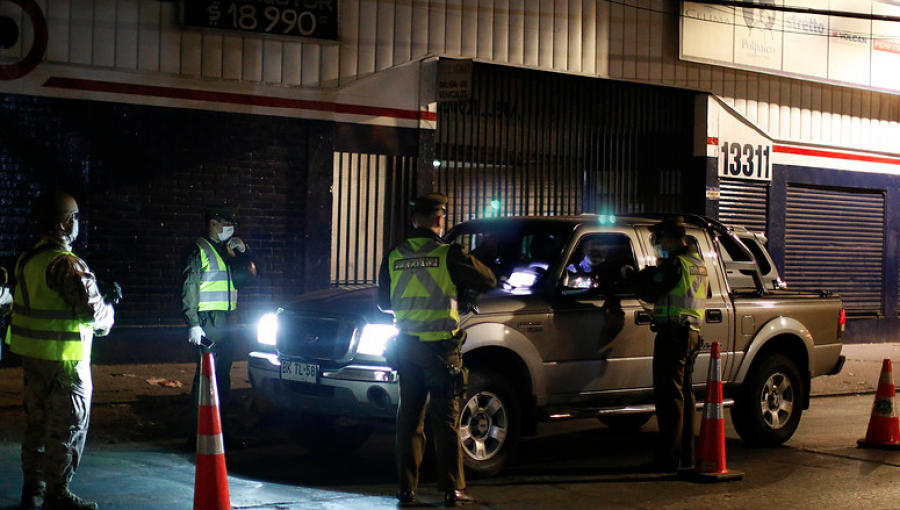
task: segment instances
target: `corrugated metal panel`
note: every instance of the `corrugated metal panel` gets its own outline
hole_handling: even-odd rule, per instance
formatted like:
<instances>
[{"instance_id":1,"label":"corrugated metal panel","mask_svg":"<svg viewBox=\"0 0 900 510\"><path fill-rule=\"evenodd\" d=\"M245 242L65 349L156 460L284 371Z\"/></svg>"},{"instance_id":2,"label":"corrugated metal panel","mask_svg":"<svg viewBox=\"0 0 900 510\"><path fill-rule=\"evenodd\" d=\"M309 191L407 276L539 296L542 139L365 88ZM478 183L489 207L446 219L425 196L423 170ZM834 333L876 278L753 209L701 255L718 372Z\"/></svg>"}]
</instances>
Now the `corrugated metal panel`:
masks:
<instances>
[{"instance_id":1,"label":"corrugated metal panel","mask_svg":"<svg viewBox=\"0 0 900 510\"><path fill-rule=\"evenodd\" d=\"M439 104L436 149L440 163L435 173L435 187L452 197L449 224L472 218L503 215L557 215L590 212L621 213L647 211L685 211L686 199L683 185L691 169L692 93L667 89L508 68L475 63L473 74L473 99L468 102Z\"/></svg>"},{"instance_id":2,"label":"corrugated metal panel","mask_svg":"<svg viewBox=\"0 0 900 510\"><path fill-rule=\"evenodd\" d=\"M817 143L859 149L897 153L896 139L900 139L900 96L859 89L841 87L759 73L682 61L677 58L677 51L652 51L661 44L652 44L655 35L659 41L678 41L680 2L667 2L660 0L623 0L609 3L611 20L609 24L609 77L705 91L718 95L738 112L775 139ZM649 36L651 43L645 44Z\"/></svg>"},{"instance_id":3,"label":"corrugated metal panel","mask_svg":"<svg viewBox=\"0 0 900 510\"><path fill-rule=\"evenodd\" d=\"M376 284L379 266L385 250L399 241L405 233L404 225L408 225L408 210L402 204L408 204L413 195L415 182L415 158L361 153L335 152L333 160L331 274L331 284L337 286Z\"/></svg>"},{"instance_id":4,"label":"corrugated metal panel","mask_svg":"<svg viewBox=\"0 0 900 510\"><path fill-rule=\"evenodd\" d=\"M141 0L40 0L48 21L50 33L47 62L110 69L304 87L334 87L350 84L374 72L432 56L474 58L489 62L526 66L566 73L580 73L715 93L773 138L895 153L900 135L900 96L822 84L680 61L669 43L678 41L680 3L661 0L440 0L342 0L339 43L300 39L288 41L256 35L204 33L178 27L179 1ZM0 57L20 58L30 46L29 24L24 22L23 41L9 49L0 50ZM15 10L14 4L0 2L0 9Z\"/></svg>"},{"instance_id":5,"label":"corrugated metal panel","mask_svg":"<svg viewBox=\"0 0 900 510\"><path fill-rule=\"evenodd\" d=\"M768 220L768 205L769 183L761 183L752 181L732 180L721 180L720 185L720 194L718 219L727 224L744 226L750 230L760 232L766 232Z\"/></svg>"},{"instance_id":6,"label":"corrugated metal panel","mask_svg":"<svg viewBox=\"0 0 900 510\"><path fill-rule=\"evenodd\" d=\"M785 248L785 279L791 289L824 289L839 292L850 315L881 315L883 307L885 216L885 197L882 191L839 190L788 185L787 190Z\"/></svg>"}]
</instances>

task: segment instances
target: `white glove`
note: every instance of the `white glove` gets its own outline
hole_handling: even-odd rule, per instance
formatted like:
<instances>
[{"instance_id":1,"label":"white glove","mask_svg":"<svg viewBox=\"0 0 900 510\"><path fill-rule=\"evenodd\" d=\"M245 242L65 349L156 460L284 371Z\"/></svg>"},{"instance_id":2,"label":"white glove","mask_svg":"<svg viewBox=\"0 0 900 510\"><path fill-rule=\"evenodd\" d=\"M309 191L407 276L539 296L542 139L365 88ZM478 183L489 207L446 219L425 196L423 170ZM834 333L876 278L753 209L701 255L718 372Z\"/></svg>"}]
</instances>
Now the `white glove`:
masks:
<instances>
[{"instance_id":1,"label":"white glove","mask_svg":"<svg viewBox=\"0 0 900 510\"><path fill-rule=\"evenodd\" d=\"M200 325L190 327L189 332L189 342L194 345L201 345L201 339L205 336L205 332Z\"/></svg>"},{"instance_id":2,"label":"white glove","mask_svg":"<svg viewBox=\"0 0 900 510\"><path fill-rule=\"evenodd\" d=\"M246 248L245 244L241 239L236 237L233 237L228 240L228 247L229 247L242 253L245 252Z\"/></svg>"},{"instance_id":3,"label":"white glove","mask_svg":"<svg viewBox=\"0 0 900 510\"><path fill-rule=\"evenodd\" d=\"M13 298L12 294L6 287L0 286L0 307L4 307L13 302Z\"/></svg>"}]
</instances>

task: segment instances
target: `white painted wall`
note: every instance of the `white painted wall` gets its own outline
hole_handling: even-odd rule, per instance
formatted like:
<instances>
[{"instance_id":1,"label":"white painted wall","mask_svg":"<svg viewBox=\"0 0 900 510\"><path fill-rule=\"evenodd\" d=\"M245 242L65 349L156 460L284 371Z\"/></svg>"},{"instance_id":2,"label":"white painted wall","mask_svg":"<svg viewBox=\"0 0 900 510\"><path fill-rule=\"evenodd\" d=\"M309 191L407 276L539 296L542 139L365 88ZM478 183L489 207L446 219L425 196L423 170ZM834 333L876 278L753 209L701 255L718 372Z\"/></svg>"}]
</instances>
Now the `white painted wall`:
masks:
<instances>
[{"instance_id":1,"label":"white painted wall","mask_svg":"<svg viewBox=\"0 0 900 510\"><path fill-rule=\"evenodd\" d=\"M128 81L186 80L198 88L213 90L245 86L255 94L270 90L276 95L332 93L371 75L431 56L459 57L546 70L664 85L714 93L774 139L897 154L900 150L900 96L685 62L678 61L678 1L658 0L339 0L341 42L282 39L251 35L183 30L178 23L179 2L171 0L35 0L43 9L49 25L49 43L43 67L76 75L101 72ZM0 63L13 61L29 49L32 35L26 30L22 44L0 52ZM0 82L0 91L23 92L24 83ZM14 9L12 2L0 2L0 13ZM390 89L375 95L391 96Z\"/></svg>"}]
</instances>

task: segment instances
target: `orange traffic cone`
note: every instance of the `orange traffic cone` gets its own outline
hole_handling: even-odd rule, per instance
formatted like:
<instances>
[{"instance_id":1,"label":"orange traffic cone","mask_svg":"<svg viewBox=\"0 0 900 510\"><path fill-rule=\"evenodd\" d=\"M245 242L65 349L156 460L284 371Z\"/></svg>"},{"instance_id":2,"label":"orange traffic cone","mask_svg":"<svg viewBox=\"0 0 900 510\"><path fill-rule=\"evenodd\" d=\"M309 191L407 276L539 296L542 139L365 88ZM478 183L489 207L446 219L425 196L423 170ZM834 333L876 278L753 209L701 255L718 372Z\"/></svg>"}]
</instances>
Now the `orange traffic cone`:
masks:
<instances>
[{"instance_id":1,"label":"orange traffic cone","mask_svg":"<svg viewBox=\"0 0 900 510\"><path fill-rule=\"evenodd\" d=\"M737 472L729 472L726 467L722 384L721 379L721 351L719 342L712 342L711 347L711 354L706 386L706 400L704 407L697 450L696 469L693 477L700 481L733 481L742 479L744 474Z\"/></svg>"},{"instance_id":2,"label":"orange traffic cone","mask_svg":"<svg viewBox=\"0 0 900 510\"><path fill-rule=\"evenodd\" d=\"M214 360L212 353L204 352L201 359L200 399L198 410L198 429L194 502L194 510L231 510L224 450L224 445L219 408L219 402L215 377Z\"/></svg>"},{"instance_id":3,"label":"orange traffic cone","mask_svg":"<svg viewBox=\"0 0 900 510\"><path fill-rule=\"evenodd\" d=\"M886 448L891 449L900 448L900 422L894 405L895 389L892 376L892 367L890 359L884 359L881 374L874 401L866 437L857 441L860 447Z\"/></svg>"}]
</instances>

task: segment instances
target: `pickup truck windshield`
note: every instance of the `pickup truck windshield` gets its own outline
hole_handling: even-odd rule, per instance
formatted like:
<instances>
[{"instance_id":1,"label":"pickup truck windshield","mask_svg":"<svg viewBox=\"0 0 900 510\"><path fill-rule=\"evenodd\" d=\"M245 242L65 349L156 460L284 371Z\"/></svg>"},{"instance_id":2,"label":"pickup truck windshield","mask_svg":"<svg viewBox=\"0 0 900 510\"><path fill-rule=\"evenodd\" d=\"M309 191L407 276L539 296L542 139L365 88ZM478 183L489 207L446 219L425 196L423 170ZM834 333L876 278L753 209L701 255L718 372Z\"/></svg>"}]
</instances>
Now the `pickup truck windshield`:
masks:
<instances>
[{"instance_id":1,"label":"pickup truck windshield","mask_svg":"<svg viewBox=\"0 0 900 510\"><path fill-rule=\"evenodd\" d=\"M575 227L575 223L556 221L551 222L538 220L500 221L483 220L464 223L454 228L445 236L448 242L460 244L470 253L493 270L498 279L506 280L516 271L526 268L532 269L538 275L545 273L556 259Z\"/></svg>"}]
</instances>

